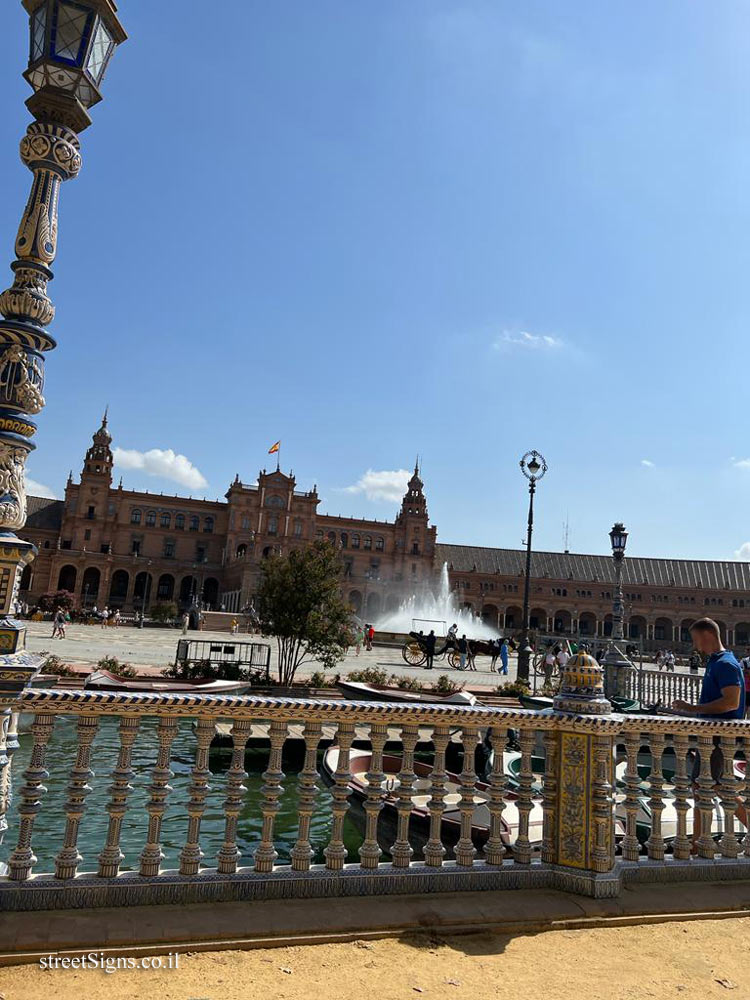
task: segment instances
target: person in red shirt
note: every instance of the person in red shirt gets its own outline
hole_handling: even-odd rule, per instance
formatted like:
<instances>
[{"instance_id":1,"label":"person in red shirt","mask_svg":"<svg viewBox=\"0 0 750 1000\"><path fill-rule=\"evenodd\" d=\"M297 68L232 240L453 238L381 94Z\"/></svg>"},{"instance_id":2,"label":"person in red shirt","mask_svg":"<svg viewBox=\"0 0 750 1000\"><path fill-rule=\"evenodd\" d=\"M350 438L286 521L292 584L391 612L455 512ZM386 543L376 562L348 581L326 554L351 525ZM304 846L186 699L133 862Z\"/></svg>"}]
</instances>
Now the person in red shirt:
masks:
<instances>
[{"instance_id":1,"label":"person in red shirt","mask_svg":"<svg viewBox=\"0 0 750 1000\"><path fill-rule=\"evenodd\" d=\"M368 651L371 651L375 633L374 627L370 623L366 627L366 647Z\"/></svg>"}]
</instances>

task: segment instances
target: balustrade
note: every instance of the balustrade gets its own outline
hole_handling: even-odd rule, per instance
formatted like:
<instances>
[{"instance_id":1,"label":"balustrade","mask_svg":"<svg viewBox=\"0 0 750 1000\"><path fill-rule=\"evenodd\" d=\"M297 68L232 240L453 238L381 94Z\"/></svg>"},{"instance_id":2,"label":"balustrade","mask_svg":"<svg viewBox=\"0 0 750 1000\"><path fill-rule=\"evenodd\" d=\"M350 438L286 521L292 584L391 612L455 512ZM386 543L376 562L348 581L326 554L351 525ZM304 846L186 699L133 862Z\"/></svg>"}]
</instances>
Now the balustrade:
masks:
<instances>
[{"instance_id":1,"label":"balustrade","mask_svg":"<svg viewBox=\"0 0 750 1000\"><path fill-rule=\"evenodd\" d=\"M638 699L645 706L661 705L667 707L677 700L682 700L692 704L697 704L701 690L702 678L697 674L688 674L664 670L631 670L629 677L629 696Z\"/></svg>"},{"instance_id":2,"label":"balustrade","mask_svg":"<svg viewBox=\"0 0 750 1000\"><path fill-rule=\"evenodd\" d=\"M217 898L244 898L241 893L334 894L347 891L423 891L437 878L441 889L549 884L597 894L615 894L624 880L723 862L722 878L750 875L750 840L746 840L746 757L750 724L661 716L613 715L582 716L473 706L387 704L293 699L93 694L88 692L31 690L20 695L20 708L34 714L26 769L18 777L8 830L7 875L0 879L0 906L64 905L65 894L53 898L43 893L97 885L127 888L101 901L180 900L188 884ZM51 870L34 868L39 814L55 810L62 839ZM268 740L259 798L249 799L246 755L251 737L262 732ZM278 829L282 812L288 821L290 777L282 766L290 737L299 749L291 840L282 842L290 826ZM104 719L117 721L119 737L103 773L96 773L98 732ZM221 721L231 745L229 764L212 766L212 741ZM183 819L181 844L170 833L171 867L164 867L163 826L168 815ZM49 749L61 732L75 733L75 749L63 756ZM153 750L148 767L134 765L134 752L145 740ZM95 827L102 837L95 851L82 832ZM141 843L133 850L133 830L139 814L143 819ZM209 849L205 824L210 820L220 839ZM99 808L85 808L93 787L97 789ZM46 793L51 770L57 779L56 796ZM177 792L170 783L179 766L181 777ZM358 850L352 847L351 826L359 832ZM182 733L179 763L174 748L178 732ZM227 896L216 895L222 885L235 886ZM193 743L190 759L184 749L186 738Z\"/></svg>"}]
</instances>

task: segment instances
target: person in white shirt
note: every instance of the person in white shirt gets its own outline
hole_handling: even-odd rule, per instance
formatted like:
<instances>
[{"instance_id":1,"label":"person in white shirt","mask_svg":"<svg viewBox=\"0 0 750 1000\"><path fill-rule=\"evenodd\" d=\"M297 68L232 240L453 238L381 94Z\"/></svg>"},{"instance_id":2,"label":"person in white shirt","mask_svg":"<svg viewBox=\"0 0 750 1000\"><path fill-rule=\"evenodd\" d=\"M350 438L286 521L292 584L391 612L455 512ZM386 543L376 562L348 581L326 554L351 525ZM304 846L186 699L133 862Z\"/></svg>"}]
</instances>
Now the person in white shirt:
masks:
<instances>
[{"instance_id":1,"label":"person in white shirt","mask_svg":"<svg viewBox=\"0 0 750 1000\"><path fill-rule=\"evenodd\" d=\"M556 657L556 662L561 674L564 669L570 657L568 652L565 647L561 647Z\"/></svg>"}]
</instances>

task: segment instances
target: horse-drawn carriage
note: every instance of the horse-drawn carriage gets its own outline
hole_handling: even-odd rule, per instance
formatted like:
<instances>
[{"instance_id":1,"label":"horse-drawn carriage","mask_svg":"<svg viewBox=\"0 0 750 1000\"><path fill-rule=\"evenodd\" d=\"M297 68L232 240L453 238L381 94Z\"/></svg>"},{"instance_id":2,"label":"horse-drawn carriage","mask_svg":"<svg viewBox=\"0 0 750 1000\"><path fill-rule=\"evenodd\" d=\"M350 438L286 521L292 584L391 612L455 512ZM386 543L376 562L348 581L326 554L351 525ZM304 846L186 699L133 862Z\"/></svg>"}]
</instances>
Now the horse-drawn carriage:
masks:
<instances>
[{"instance_id":1,"label":"horse-drawn carriage","mask_svg":"<svg viewBox=\"0 0 750 1000\"><path fill-rule=\"evenodd\" d=\"M449 635L444 638L438 638L436 645L443 643L435 651L433 659L439 661L445 660L451 668L460 670L473 669L473 661L477 655L485 655L497 657L499 649L494 640L468 639L467 643L468 649L462 665L462 658L457 645L457 640ZM426 636L421 632L412 631L402 648L402 657L409 666L423 666L427 659L427 653Z\"/></svg>"}]
</instances>

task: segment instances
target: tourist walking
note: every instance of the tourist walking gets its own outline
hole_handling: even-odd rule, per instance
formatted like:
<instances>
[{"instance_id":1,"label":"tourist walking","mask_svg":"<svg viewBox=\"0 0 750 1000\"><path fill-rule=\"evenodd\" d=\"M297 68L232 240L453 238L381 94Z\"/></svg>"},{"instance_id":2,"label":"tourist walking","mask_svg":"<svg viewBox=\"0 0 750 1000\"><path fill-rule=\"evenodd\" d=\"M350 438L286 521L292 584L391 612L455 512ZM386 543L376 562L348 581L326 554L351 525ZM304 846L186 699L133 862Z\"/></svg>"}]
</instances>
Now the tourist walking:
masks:
<instances>
[{"instance_id":1,"label":"tourist walking","mask_svg":"<svg viewBox=\"0 0 750 1000\"><path fill-rule=\"evenodd\" d=\"M366 649L371 652L373 647L373 642L375 634L375 630L372 624L366 624Z\"/></svg>"},{"instance_id":2,"label":"tourist walking","mask_svg":"<svg viewBox=\"0 0 750 1000\"><path fill-rule=\"evenodd\" d=\"M557 655L561 648L557 646L555 647L548 647L543 660L544 682L545 686L550 685L555 667Z\"/></svg>"},{"instance_id":3,"label":"tourist walking","mask_svg":"<svg viewBox=\"0 0 750 1000\"><path fill-rule=\"evenodd\" d=\"M668 650L664 657L664 664L666 671L671 672L675 672L675 666L676 660L674 652L672 650Z\"/></svg>"},{"instance_id":4,"label":"tourist walking","mask_svg":"<svg viewBox=\"0 0 750 1000\"><path fill-rule=\"evenodd\" d=\"M237 634L238 626L238 622L236 618L233 618L231 622L231 634L233 635Z\"/></svg>"},{"instance_id":5,"label":"tourist walking","mask_svg":"<svg viewBox=\"0 0 750 1000\"><path fill-rule=\"evenodd\" d=\"M673 710L683 715L690 715L711 719L743 719L745 712L745 680L742 669L734 654L723 646L719 625L711 618L701 618L691 626L690 631L696 650L708 656L698 706L677 699L672 706ZM720 747L715 745L710 758L710 771L715 788L722 782L724 762ZM688 755L692 763L691 779L697 802L697 784L701 771L701 761L699 751L691 750ZM701 818L699 808L693 808L693 852L697 851L697 843L701 830ZM748 822L745 807L739 796L737 800L736 816L747 829Z\"/></svg>"},{"instance_id":6,"label":"tourist walking","mask_svg":"<svg viewBox=\"0 0 750 1000\"><path fill-rule=\"evenodd\" d=\"M53 630L51 638L65 638L65 617L62 608L58 607L55 612L53 619Z\"/></svg>"},{"instance_id":7,"label":"tourist walking","mask_svg":"<svg viewBox=\"0 0 750 1000\"><path fill-rule=\"evenodd\" d=\"M101 628L103 629L107 628L108 624L109 616L109 612L108 607L105 607L101 614Z\"/></svg>"},{"instance_id":8,"label":"tourist walking","mask_svg":"<svg viewBox=\"0 0 750 1000\"><path fill-rule=\"evenodd\" d=\"M431 630L429 634L422 639L426 656L426 660L425 669L433 669L436 643L437 639L434 630Z\"/></svg>"},{"instance_id":9,"label":"tourist walking","mask_svg":"<svg viewBox=\"0 0 750 1000\"><path fill-rule=\"evenodd\" d=\"M501 668L500 673L507 676L508 674L509 648L507 639L503 637L500 649Z\"/></svg>"},{"instance_id":10,"label":"tourist walking","mask_svg":"<svg viewBox=\"0 0 750 1000\"><path fill-rule=\"evenodd\" d=\"M187 634L189 626L189 614L186 612L184 612L181 619L182 629L182 634Z\"/></svg>"},{"instance_id":11,"label":"tourist walking","mask_svg":"<svg viewBox=\"0 0 750 1000\"><path fill-rule=\"evenodd\" d=\"M464 633L459 640L458 638L456 645L459 653L459 668L462 672L465 668L468 649L468 642Z\"/></svg>"},{"instance_id":12,"label":"tourist walking","mask_svg":"<svg viewBox=\"0 0 750 1000\"><path fill-rule=\"evenodd\" d=\"M556 656L556 663L561 676L570 657L570 655L564 645L559 650Z\"/></svg>"}]
</instances>

